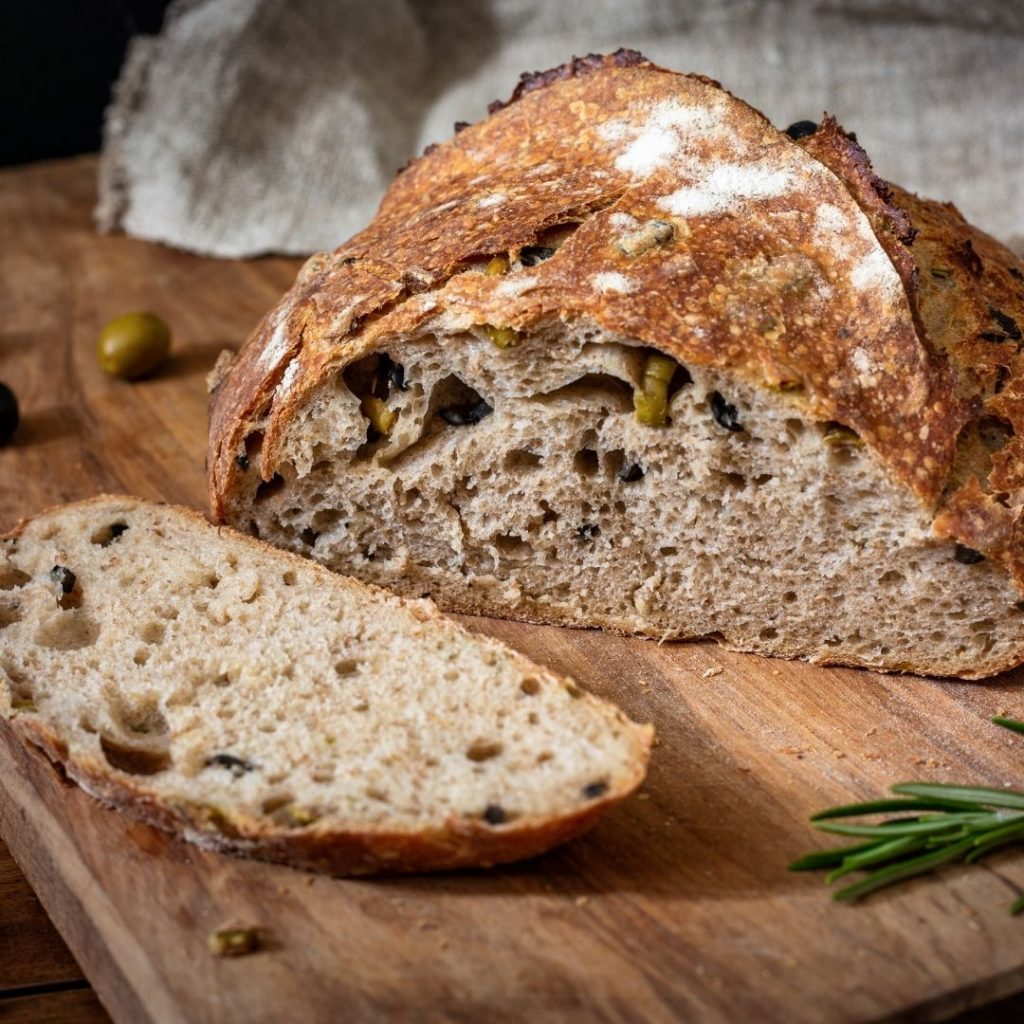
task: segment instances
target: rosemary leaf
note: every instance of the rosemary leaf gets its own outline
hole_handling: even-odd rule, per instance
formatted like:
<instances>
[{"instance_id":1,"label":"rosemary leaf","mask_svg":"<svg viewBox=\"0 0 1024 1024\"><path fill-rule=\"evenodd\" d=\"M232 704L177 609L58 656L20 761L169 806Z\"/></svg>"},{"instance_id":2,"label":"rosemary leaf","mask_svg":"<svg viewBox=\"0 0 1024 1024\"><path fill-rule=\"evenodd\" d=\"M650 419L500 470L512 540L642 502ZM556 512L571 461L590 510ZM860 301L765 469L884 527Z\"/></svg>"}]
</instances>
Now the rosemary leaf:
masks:
<instances>
[{"instance_id":1,"label":"rosemary leaf","mask_svg":"<svg viewBox=\"0 0 1024 1024\"><path fill-rule=\"evenodd\" d=\"M1024 792L980 787L969 787L938 783L898 783L890 788L896 793L927 798L950 799L979 803L987 806L1004 807L1024 810Z\"/></svg>"},{"instance_id":2,"label":"rosemary leaf","mask_svg":"<svg viewBox=\"0 0 1024 1024\"><path fill-rule=\"evenodd\" d=\"M1024 842L1024 821L1018 820L997 829L980 835L975 838L975 847L965 858L965 863L972 863L998 847L1016 842Z\"/></svg>"},{"instance_id":3,"label":"rosemary leaf","mask_svg":"<svg viewBox=\"0 0 1024 1024\"><path fill-rule=\"evenodd\" d=\"M818 870L839 865L847 856L876 847L878 844L873 841L848 846L836 847L831 849L812 852L787 865L789 871L803 871Z\"/></svg>"},{"instance_id":4,"label":"rosemary leaf","mask_svg":"<svg viewBox=\"0 0 1024 1024\"><path fill-rule=\"evenodd\" d=\"M834 818L864 815L893 811L932 810L937 811L941 810L983 812L987 809L980 804L958 800L933 798L931 799L884 799L875 801L836 806L816 813L809 819L813 822Z\"/></svg>"},{"instance_id":5,"label":"rosemary leaf","mask_svg":"<svg viewBox=\"0 0 1024 1024\"><path fill-rule=\"evenodd\" d=\"M837 891L833 895L833 899L840 901L853 901L892 884L929 872L944 864L958 859L969 851L974 843L974 839L965 839L930 853L880 869L858 882Z\"/></svg>"},{"instance_id":6,"label":"rosemary leaf","mask_svg":"<svg viewBox=\"0 0 1024 1024\"><path fill-rule=\"evenodd\" d=\"M1024 734L1024 721L1014 719L1001 716L997 716L991 719L993 723L1016 732Z\"/></svg>"},{"instance_id":7,"label":"rosemary leaf","mask_svg":"<svg viewBox=\"0 0 1024 1024\"><path fill-rule=\"evenodd\" d=\"M999 824L994 814L965 814L947 814L922 818L899 819L878 825L860 825L827 821L816 823L816 827L822 831L843 835L873 837L881 839L888 839L896 836L946 833L963 828L969 824Z\"/></svg>"},{"instance_id":8,"label":"rosemary leaf","mask_svg":"<svg viewBox=\"0 0 1024 1024\"><path fill-rule=\"evenodd\" d=\"M923 848L925 840L914 836L906 836L884 842L872 844L870 849L847 856L826 878L826 883L830 884L852 871L861 870L888 861L893 861Z\"/></svg>"}]
</instances>

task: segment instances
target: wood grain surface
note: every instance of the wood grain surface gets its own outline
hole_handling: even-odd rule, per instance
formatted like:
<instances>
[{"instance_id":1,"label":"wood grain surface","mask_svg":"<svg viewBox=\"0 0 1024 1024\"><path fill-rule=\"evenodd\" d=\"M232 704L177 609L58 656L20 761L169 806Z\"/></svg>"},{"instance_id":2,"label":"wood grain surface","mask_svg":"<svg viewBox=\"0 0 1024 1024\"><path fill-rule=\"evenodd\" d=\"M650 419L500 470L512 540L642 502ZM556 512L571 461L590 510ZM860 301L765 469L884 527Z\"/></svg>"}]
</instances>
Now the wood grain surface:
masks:
<instances>
[{"instance_id":1,"label":"wood grain surface","mask_svg":"<svg viewBox=\"0 0 1024 1024\"><path fill-rule=\"evenodd\" d=\"M891 782L912 778L1020 786L1024 741L986 723L997 711L1024 716L1024 673L981 684L890 677L733 655L709 644L659 644L586 632L467 618L470 627L501 638L655 725L659 736L647 785L584 838L533 862L496 870L429 877L342 881L209 854L103 809L60 776L41 755L0 733L0 831L116 1022L521 1020L838 1022L941 1019L1024 988L1024 924L1005 911L1024 883L1024 863L1008 855L883 894L855 907L832 905L819 877L787 874L786 862L823 841L806 822L823 804L875 797ZM91 231L94 161L82 159L0 173L0 375L21 397L25 421L13 445L0 451L0 527L51 503L115 489L204 507L205 375L221 347L235 345L290 281L296 261L217 262ZM158 311L172 326L176 344L170 365L152 379L131 385L104 377L92 356L97 331L113 315L142 308ZM265 951L227 962L207 954L207 934L228 922L260 926L268 937Z\"/></svg>"}]
</instances>

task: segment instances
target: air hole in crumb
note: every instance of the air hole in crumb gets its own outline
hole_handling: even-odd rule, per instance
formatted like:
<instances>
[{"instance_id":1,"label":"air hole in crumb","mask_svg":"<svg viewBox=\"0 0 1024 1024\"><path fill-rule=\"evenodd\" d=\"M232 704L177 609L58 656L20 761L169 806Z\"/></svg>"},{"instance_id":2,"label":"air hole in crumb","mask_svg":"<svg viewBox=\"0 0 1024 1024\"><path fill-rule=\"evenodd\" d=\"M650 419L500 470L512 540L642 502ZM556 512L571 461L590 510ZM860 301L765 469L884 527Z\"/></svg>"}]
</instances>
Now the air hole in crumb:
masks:
<instances>
[{"instance_id":1,"label":"air hole in crumb","mask_svg":"<svg viewBox=\"0 0 1024 1024\"><path fill-rule=\"evenodd\" d=\"M348 658L338 661L335 665L335 671L338 676L349 676L357 674L361 670L362 662L356 659Z\"/></svg>"},{"instance_id":2,"label":"air hole in crumb","mask_svg":"<svg viewBox=\"0 0 1024 1024\"><path fill-rule=\"evenodd\" d=\"M678 548L674 546L667 546L659 548L659 554L663 556L673 556L678 554Z\"/></svg>"},{"instance_id":3,"label":"air hole in crumb","mask_svg":"<svg viewBox=\"0 0 1024 1024\"><path fill-rule=\"evenodd\" d=\"M904 581L904 576L899 572L895 570L889 570L882 575L877 581L882 584L898 583Z\"/></svg>"},{"instance_id":4,"label":"air hole in crumb","mask_svg":"<svg viewBox=\"0 0 1024 1024\"><path fill-rule=\"evenodd\" d=\"M116 740L106 735L100 735L100 746L105 759L112 768L129 774L147 776L154 775L167 770L171 765L169 750L163 748L131 745Z\"/></svg>"},{"instance_id":5,"label":"air hole in crumb","mask_svg":"<svg viewBox=\"0 0 1024 1024\"><path fill-rule=\"evenodd\" d=\"M259 722L257 727L260 732L267 734L274 734L277 730L277 723L270 721Z\"/></svg>"},{"instance_id":6,"label":"air hole in crumb","mask_svg":"<svg viewBox=\"0 0 1024 1024\"><path fill-rule=\"evenodd\" d=\"M778 633L777 629L773 627L763 627L759 633L759 638L764 639L774 639L777 637Z\"/></svg>"},{"instance_id":7,"label":"air hole in crumb","mask_svg":"<svg viewBox=\"0 0 1024 1024\"><path fill-rule=\"evenodd\" d=\"M540 692L541 684L539 680L534 677L526 677L521 681L520 688L523 693L532 696Z\"/></svg>"},{"instance_id":8,"label":"air hole in crumb","mask_svg":"<svg viewBox=\"0 0 1024 1024\"><path fill-rule=\"evenodd\" d=\"M254 500L258 502L266 500L272 497L283 490L285 482L283 477L279 474L275 474L268 480L262 481L255 490Z\"/></svg>"},{"instance_id":9,"label":"air hole in crumb","mask_svg":"<svg viewBox=\"0 0 1024 1024\"><path fill-rule=\"evenodd\" d=\"M613 507L616 512L621 515L626 513L627 509L626 503L621 500L615 500Z\"/></svg>"},{"instance_id":10,"label":"air hole in crumb","mask_svg":"<svg viewBox=\"0 0 1024 1024\"><path fill-rule=\"evenodd\" d=\"M792 603L797 600L797 596L796 592L792 591L788 591L783 594L783 600L787 603Z\"/></svg>"},{"instance_id":11,"label":"air hole in crumb","mask_svg":"<svg viewBox=\"0 0 1024 1024\"><path fill-rule=\"evenodd\" d=\"M153 621L143 626L139 634L141 639L148 644L159 644L163 642L166 631L165 624Z\"/></svg>"},{"instance_id":12,"label":"air hole in crumb","mask_svg":"<svg viewBox=\"0 0 1024 1024\"><path fill-rule=\"evenodd\" d=\"M20 569L12 563L8 562L0 566L0 591L8 591L23 585L31 580L31 576Z\"/></svg>"},{"instance_id":13,"label":"air hole in crumb","mask_svg":"<svg viewBox=\"0 0 1024 1024\"><path fill-rule=\"evenodd\" d=\"M542 513L542 524L557 522L559 518L559 514L553 510L546 500L542 499L539 502Z\"/></svg>"},{"instance_id":14,"label":"air hole in crumb","mask_svg":"<svg viewBox=\"0 0 1024 1024\"><path fill-rule=\"evenodd\" d=\"M469 760L476 762L483 762L494 758L498 756L502 753L504 748L502 743L497 741L476 740L466 749L466 755Z\"/></svg>"},{"instance_id":15,"label":"air hole in crumb","mask_svg":"<svg viewBox=\"0 0 1024 1024\"><path fill-rule=\"evenodd\" d=\"M125 522L118 521L99 528L90 536L91 543L103 547L107 547L123 535L129 528Z\"/></svg>"},{"instance_id":16,"label":"air hole in crumb","mask_svg":"<svg viewBox=\"0 0 1024 1024\"><path fill-rule=\"evenodd\" d=\"M282 575L282 581L285 586L294 586L297 582L297 573L293 570L287 570Z\"/></svg>"},{"instance_id":17,"label":"air hole in crumb","mask_svg":"<svg viewBox=\"0 0 1024 1024\"><path fill-rule=\"evenodd\" d=\"M304 545L311 548L315 546L319 535L314 529L306 527L301 533L300 538Z\"/></svg>"},{"instance_id":18,"label":"air hole in crumb","mask_svg":"<svg viewBox=\"0 0 1024 1024\"><path fill-rule=\"evenodd\" d=\"M51 618L41 624L35 635L34 642L39 646L57 650L74 650L94 645L100 634L100 625L80 609L62 613L59 618Z\"/></svg>"},{"instance_id":19,"label":"air hole in crumb","mask_svg":"<svg viewBox=\"0 0 1024 1024\"><path fill-rule=\"evenodd\" d=\"M264 799L261 805L262 812L267 815L271 815L294 802L294 796L288 792L282 792L268 797Z\"/></svg>"},{"instance_id":20,"label":"air hole in crumb","mask_svg":"<svg viewBox=\"0 0 1024 1024\"><path fill-rule=\"evenodd\" d=\"M573 467L576 472L582 476L589 477L595 476L599 470L599 458L597 452L589 448L585 448L576 452L573 458Z\"/></svg>"},{"instance_id":21,"label":"air hole in crumb","mask_svg":"<svg viewBox=\"0 0 1024 1024\"><path fill-rule=\"evenodd\" d=\"M516 449L507 453L504 459L504 470L511 472L527 471L540 466L542 462L542 457L534 452L524 449Z\"/></svg>"},{"instance_id":22,"label":"air hole in crumb","mask_svg":"<svg viewBox=\"0 0 1024 1024\"><path fill-rule=\"evenodd\" d=\"M494 536L493 541L496 548L503 554L507 555L526 554L532 551L530 544L521 537L511 534L499 534Z\"/></svg>"},{"instance_id":23,"label":"air hole in crumb","mask_svg":"<svg viewBox=\"0 0 1024 1024\"><path fill-rule=\"evenodd\" d=\"M8 605L0 604L0 629L18 622L22 619L22 613L20 607L15 605Z\"/></svg>"},{"instance_id":24,"label":"air hole in crumb","mask_svg":"<svg viewBox=\"0 0 1024 1024\"><path fill-rule=\"evenodd\" d=\"M141 648L135 651L133 658L134 663L139 666L145 665L149 660L151 653L147 648Z\"/></svg>"}]
</instances>

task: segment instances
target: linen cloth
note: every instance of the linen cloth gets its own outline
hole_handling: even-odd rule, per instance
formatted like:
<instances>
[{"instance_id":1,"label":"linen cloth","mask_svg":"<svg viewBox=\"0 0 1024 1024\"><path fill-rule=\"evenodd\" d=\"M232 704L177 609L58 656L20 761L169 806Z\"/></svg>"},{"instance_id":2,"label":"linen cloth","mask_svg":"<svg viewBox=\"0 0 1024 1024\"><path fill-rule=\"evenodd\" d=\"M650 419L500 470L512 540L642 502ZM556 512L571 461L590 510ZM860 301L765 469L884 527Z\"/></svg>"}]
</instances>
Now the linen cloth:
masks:
<instances>
[{"instance_id":1,"label":"linen cloth","mask_svg":"<svg viewBox=\"0 0 1024 1024\"><path fill-rule=\"evenodd\" d=\"M99 226L223 258L274 252L296 254L333 248L368 222L396 170L428 143L448 138L454 122L480 120L490 99L508 97L521 72L556 66L573 56L631 46L665 67L708 74L781 125L830 112L860 139L881 175L925 195L954 201L967 218L1020 251L1024 249L1024 0L483 0L176 0L158 36L133 39L107 118L97 214Z\"/></svg>"}]
</instances>

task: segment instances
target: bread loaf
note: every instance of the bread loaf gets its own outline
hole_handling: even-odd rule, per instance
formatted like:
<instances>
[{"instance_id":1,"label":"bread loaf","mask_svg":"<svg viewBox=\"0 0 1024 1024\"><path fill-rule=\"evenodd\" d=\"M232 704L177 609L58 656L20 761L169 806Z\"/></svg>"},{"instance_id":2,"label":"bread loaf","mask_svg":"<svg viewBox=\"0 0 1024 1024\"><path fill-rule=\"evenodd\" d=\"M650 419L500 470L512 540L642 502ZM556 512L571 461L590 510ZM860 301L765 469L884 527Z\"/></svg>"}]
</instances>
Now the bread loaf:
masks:
<instances>
[{"instance_id":1,"label":"bread loaf","mask_svg":"<svg viewBox=\"0 0 1024 1024\"><path fill-rule=\"evenodd\" d=\"M1024 268L1007 249L965 223L954 208L911 195L878 179L858 143L830 118L784 132L708 78L672 73L624 50L524 78L511 100L401 172L371 225L331 254L315 255L237 357L222 363L212 382L209 478L214 517L332 567L410 595L430 594L443 608L673 638L715 637L735 649L887 670L981 677L1015 665L1023 659L1024 374L1019 353L1024 312Z\"/></svg>"},{"instance_id":2,"label":"bread loaf","mask_svg":"<svg viewBox=\"0 0 1024 1024\"><path fill-rule=\"evenodd\" d=\"M128 498L107 497L53 510L27 522L0 545L0 714L21 738L39 746L87 791L132 815L205 846L338 874L421 870L492 864L534 855L579 833L643 781L651 728L632 724L621 712L492 640L471 635L424 602L397 598L225 529L216 529L196 513Z\"/></svg>"}]
</instances>

